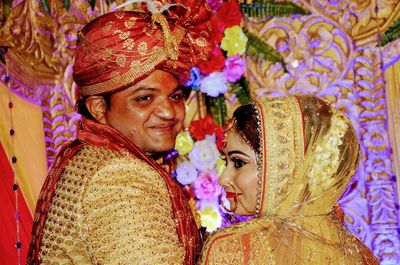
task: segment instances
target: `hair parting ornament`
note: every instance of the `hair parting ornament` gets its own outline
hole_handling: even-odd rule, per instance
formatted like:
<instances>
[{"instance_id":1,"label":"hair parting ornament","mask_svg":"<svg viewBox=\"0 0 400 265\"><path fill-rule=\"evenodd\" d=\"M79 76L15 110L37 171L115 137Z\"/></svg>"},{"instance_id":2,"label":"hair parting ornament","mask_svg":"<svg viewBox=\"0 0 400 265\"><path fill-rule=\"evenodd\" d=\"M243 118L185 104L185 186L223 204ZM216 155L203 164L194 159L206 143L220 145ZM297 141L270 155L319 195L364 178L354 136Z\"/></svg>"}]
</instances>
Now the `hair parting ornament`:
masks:
<instances>
[{"instance_id":1,"label":"hair parting ornament","mask_svg":"<svg viewBox=\"0 0 400 265\"><path fill-rule=\"evenodd\" d=\"M244 134L238 129L237 120L235 117L231 117L226 123L224 130L224 136L223 147L227 146L226 145L226 141L228 134L232 132L232 131L236 131L241 137L245 142L248 145L253 149L251 144L250 142Z\"/></svg>"},{"instance_id":2,"label":"hair parting ornament","mask_svg":"<svg viewBox=\"0 0 400 265\"><path fill-rule=\"evenodd\" d=\"M228 134L237 129L237 121L235 117L232 117L227 121L225 126L224 129L224 137L222 145L224 149L225 148L227 143L227 138Z\"/></svg>"}]
</instances>

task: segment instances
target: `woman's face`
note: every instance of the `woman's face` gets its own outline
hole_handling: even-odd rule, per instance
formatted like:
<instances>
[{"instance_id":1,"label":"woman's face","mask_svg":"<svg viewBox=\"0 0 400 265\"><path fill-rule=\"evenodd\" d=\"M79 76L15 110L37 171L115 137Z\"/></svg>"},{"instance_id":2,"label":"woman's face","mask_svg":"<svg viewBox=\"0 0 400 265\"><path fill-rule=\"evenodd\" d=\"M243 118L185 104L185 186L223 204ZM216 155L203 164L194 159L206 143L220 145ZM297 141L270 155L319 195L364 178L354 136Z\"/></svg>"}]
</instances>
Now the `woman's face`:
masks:
<instances>
[{"instance_id":1,"label":"woman's face","mask_svg":"<svg viewBox=\"0 0 400 265\"><path fill-rule=\"evenodd\" d=\"M257 175L257 167L256 154L237 132L233 130L228 134L226 139L227 143L223 151L227 161L227 166L219 179L219 183L224 189L227 195L226 196L230 203L230 210L236 214L243 215L251 215L255 214L257 197L257 184L258 180ZM236 204L235 201L235 196L236 198Z\"/></svg>"}]
</instances>

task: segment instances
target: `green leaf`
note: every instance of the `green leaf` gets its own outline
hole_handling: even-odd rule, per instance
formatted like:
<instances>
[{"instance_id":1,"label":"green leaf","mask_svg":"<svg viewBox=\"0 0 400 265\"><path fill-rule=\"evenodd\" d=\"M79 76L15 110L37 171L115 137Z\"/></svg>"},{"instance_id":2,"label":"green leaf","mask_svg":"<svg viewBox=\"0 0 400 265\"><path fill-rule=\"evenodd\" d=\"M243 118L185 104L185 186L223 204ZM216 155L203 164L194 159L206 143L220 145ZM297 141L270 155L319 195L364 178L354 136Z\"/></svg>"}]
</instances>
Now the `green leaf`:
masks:
<instances>
[{"instance_id":1,"label":"green leaf","mask_svg":"<svg viewBox=\"0 0 400 265\"><path fill-rule=\"evenodd\" d=\"M385 32L382 37L380 45L383 46L399 38L400 38L400 18L393 22L393 23Z\"/></svg>"},{"instance_id":2,"label":"green leaf","mask_svg":"<svg viewBox=\"0 0 400 265\"><path fill-rule=\"evenodd\" d=\"M2 0L3 8L3 13L1 19L3 21L0 21L1 22L5 22L6 21L8 17L11 12L11 10L12 0Z\"/></svg>"},{"instance_id":3,"label":"green leaf","mask_svg":"<svg viewBox=\"0 0 400 265\"><path fill-rule=\"evenodd\" d=\"M247 55L251 55L263 60L269 61L273 63L277 63L277 62L281 63L285 71L286 72L287 72L286 67L283 56L282 56L272 47L259 38L255 35L246 30L244 30L244 32L248 38L246 49L246 53Z\"/></svg>"},{"instance_id":4,"label":"green leaf","mask_svg":"<svg viewBox=\"0 0 400 265\"><path fill-rule=\"evenodd\" d=\"M46 13L50 15L51 13L50 7L49 6L47 2L47 0L40 0L40 2L42 6L46 12Z\"/></svg>"},{"instance_id":5,"label":"green leaf","mask_svg":"<svg viewBox=\"0 0 400 265\"><path fill-rule=\"evenodd\" d=\"M210 112L213 119L220 125L224 125L227 119L227 108L224 95L223 94L216 97L211 97L207 96L206 99L206 104L209 108L209 112Z\"/></svg>"},{"instance_id":6,"label":"green leaf","mask_svg":"<svg viewBox=\"0 0 400 265\"><path fill-rule=\"evenodd\" d=\"M250 17L262 18L269 17L285 17L297 14L300 15L307 15L311 13L307 10L303 9L292 3L288 2L281 2L275 3L277 2L259 0L249 4L241 4L241 11L245 14Z\"/></svg>"},{"instance_id":7,"label":"green leaf","mask_svg":"<svg viewBox=\"0 0 400 265\"><path fill-rule=\"evenodd\" d=\"M92 9L94 9L96 4L96 0L89 0L89 3Z\"/></svg>"},{"instance_id":8,"label":"green leaf","mask_svg":"<svg viewBox=\"0 0 400 265\"><path fill-rule=\"evenodd\" d=\"M64 7L68 12L70 8L71 7L71 3L70 0L64 0Z\"/></svg>"},{"instance_id":9,"label":"green leaf","mask_svg":"<svg viewBox=\"0 0 400 265\"><path fill-rule=\"evenodd\" d=\"M0 47L0 60L4 65L6 64L5 55L7 52L7 47Z\"/></svg>"},{"instance_id":10,"label":"green leaf","mask_svg":"<svg viewBox=\"0 0 400 265\"><path fill-rule=\"evenodd\" d=\"M243 77L238 81L236 82L231 84L231 88L233 93L234 93L241 104L246 104L250 103L251 99L250 94L248 88L248 81Z\"/></svg>"}]
</instances>

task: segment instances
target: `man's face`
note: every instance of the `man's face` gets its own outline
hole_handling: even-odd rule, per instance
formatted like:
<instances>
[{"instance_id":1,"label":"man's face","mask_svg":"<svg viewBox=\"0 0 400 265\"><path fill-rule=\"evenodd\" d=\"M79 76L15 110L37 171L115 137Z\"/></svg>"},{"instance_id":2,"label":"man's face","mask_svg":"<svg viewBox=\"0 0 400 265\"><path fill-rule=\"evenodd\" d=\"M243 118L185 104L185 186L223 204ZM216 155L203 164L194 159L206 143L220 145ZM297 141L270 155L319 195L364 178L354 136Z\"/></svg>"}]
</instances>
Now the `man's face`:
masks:
<instances>
[{"instance_id":1,"label":"man's face","mask_svg":"<svg viewBox=\"0 0 400 265\"><path fill-rule=\"evenodd\" d=\"M151 154L157 154L166 152L173 149L176 136L182 128L185 116L185 109L182 91L178 86L178 81L174 76L166 72L160 70L156 70L145 79L126 89L112 94L110 98L110 108L105 112L106 123L118 130L140 149L145 152Z\"/></svg>"}]
</instances>

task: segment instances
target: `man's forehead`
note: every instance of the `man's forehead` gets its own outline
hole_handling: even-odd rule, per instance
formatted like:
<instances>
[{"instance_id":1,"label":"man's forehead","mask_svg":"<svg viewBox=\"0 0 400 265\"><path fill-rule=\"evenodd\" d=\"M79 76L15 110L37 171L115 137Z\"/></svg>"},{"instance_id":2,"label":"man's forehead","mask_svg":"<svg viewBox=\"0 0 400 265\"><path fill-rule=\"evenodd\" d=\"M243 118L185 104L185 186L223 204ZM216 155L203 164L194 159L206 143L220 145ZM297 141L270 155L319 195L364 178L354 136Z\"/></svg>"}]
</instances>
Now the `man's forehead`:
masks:
<instances>
[{"instance_id":1,"label":"man's forehead","mask_svg":"<svg viewBox=\"0 0 400 265\"><path fill-rule=\"evenodd\" d=\"M183 90L182 86L176 86L168 87L164 87L163 84L145 83L141 84L138 84L129 88L126 89L126 92L130 94L144 92L153 92L158 93L165 92L172 93L177 91L181 91Z\"/></svg>"}]
</instances>

